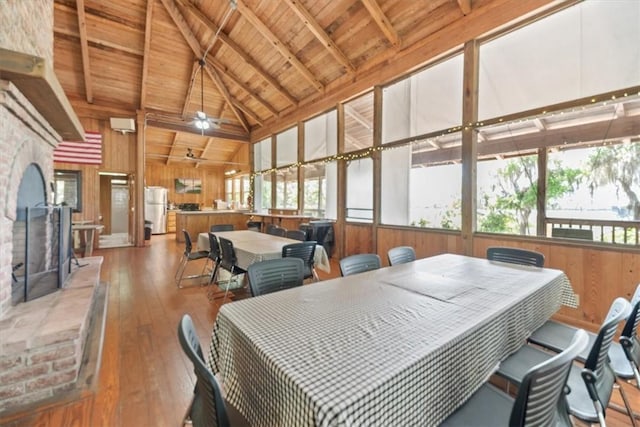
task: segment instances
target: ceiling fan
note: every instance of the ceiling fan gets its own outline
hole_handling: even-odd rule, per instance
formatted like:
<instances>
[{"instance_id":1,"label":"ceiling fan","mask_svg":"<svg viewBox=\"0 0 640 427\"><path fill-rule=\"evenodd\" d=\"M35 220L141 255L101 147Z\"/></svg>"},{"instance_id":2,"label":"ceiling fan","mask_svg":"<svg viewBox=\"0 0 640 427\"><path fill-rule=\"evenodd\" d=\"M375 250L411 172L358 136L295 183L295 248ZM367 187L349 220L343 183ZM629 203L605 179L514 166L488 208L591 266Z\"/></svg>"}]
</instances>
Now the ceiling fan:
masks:
<instances>
[{"instance_id":1,"label":"ceiling fan","mask_svg":"<svg viewBox=\"0 0 640 427\"><path fill-rule=\"evenodd\" d=\"M209 129L216 129L220 128L220 124L225 122L225 119L208 117L204 110L204 68L206 64L206 57L209 51L213 46L220 32L225 25L230 15L237 7L236 0L230 0L230 8L227 12L208 47L205 51L201 59L197 60L200 66L201 94L201 109L197 111L192 122L195 127L200 130L203 136L204 132Z\"/></svg>"},{"instance_id":2,"label":"ceiling fan","mask_svg":"<svg viewBox=\"0 0 640 427\"><path fill-rule=\"evenodd\" d=\"M192 148L187 148L187 152L185 155L185 160L201 161L205 159L203 159L197 158L193 152Z\"/></svg>"}]
</instances>

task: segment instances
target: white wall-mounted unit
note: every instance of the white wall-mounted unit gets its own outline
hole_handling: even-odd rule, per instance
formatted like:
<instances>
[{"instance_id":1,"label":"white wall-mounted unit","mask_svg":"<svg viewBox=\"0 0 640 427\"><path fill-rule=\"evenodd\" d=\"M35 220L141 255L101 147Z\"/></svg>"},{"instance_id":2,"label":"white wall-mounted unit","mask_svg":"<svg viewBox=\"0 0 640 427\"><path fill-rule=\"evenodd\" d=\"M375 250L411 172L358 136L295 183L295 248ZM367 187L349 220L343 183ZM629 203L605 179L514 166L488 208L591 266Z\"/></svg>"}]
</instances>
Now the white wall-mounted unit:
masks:
<instances>
[{"instance_id":1,"label":"white wall-mounted unit","mask_svg":"<svg viewBox=\"0 0 640 427\"><path fill-rule=\"evenodd\" d=\"M124 133L131 132L135 132L135 123L134 119L128 118L115 118L111 117L110 122L111 128L116 131Z\"/></svg>"}]
</instances>

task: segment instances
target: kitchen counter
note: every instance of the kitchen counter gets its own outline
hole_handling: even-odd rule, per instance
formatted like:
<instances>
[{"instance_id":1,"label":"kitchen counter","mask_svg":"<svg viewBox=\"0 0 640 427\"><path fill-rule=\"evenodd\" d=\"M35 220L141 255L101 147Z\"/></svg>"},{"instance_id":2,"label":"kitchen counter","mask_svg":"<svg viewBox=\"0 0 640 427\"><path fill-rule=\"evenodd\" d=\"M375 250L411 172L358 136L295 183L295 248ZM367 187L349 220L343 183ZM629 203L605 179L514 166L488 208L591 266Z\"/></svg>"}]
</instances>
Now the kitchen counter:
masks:
<instances>
[{"instance_id":1,"label":"kitchen counter","mask_svg":"<svg viewBox=\"0 0 640 427\"><path fill-rule=\"evenodd\" d=\"M186 230L194 243L199 233L209 232L211 225L224 224L232 224L236 230L246 230L247 217L245 216L246 210L211 210L189 211L180 210L176 212L176 241L182 243L185 241L182 229Z\"/></svg>"}]
</instances>

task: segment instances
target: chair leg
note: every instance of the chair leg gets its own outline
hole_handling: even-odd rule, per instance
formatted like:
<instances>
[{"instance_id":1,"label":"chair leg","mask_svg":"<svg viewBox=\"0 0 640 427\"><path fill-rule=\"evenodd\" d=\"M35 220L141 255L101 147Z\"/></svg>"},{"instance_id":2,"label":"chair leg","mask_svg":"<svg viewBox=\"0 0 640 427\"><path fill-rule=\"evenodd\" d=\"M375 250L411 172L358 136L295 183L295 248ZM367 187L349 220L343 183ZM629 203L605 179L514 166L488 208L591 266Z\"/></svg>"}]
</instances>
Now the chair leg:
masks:
<instances>
[{"instance_id":1,"label":"chair leg","mask_svg":"<svg viewBox=\"0 0 640 427\"><path fill-rule=\"evenodd\" d=\"M627 395L624 389L618 381L617 378L614 384L614 385L619 391L623 401L626 411L624 410L620 411L622 412L626 412L630 419L633 427L637 427L637 426L634 413L632 409L631 408Z\"/></svg>"},{"instance_id":2,"label":"chair leg","mask_svg":"<svg viewBox=\"0 0 640 427\"><path fill-rule=\"evenodd\" d=\"M313 282L317 282L320 281L320 280L315 269L315 268L312 267L311 269L313 276Z\"/></svg>"},{"instance_id":3,"label":"chair leg","mask_svg":"<svg viewBox=\"0 0 640 427\"><path fill-rule=\"evenodd\" d=\"M186 257L184 256L183 256L180 261L178 268L175 275L176 283L176 284L180 289L181 285L182 277L186 268L187 262L188 262Z\"/></svg>"},{"instance_id":4,"label":"chair leg","mask_svg":"<svg viewBox=\"0 0 640 427\"><path fill-rule=\"evenodd\" d=\"M191 411L194 403L195 397L195 392L194 395L191 399L186 411L182 419L181 426L183 427L186 425L192 425L191 415Z\"/></svg>"}]
</instances>

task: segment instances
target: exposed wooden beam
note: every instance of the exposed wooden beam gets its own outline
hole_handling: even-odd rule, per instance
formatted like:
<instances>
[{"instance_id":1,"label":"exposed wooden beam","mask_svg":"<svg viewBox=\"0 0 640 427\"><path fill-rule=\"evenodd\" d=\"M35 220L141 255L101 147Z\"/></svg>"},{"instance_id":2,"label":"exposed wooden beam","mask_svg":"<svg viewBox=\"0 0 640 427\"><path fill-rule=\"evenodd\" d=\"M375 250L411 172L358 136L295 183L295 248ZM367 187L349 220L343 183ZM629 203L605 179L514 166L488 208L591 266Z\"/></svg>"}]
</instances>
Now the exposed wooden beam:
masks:
<instances>
[{"instance_id":1,"label":"exposed wooden beam","mask_svg":"<svg viewBox=\"0 0 640 427\"><path fill-rule=\"evenodd\" d=\"M146 18L145 25L145 37L144 48L143 63L141 83L140 104L140 108L144 109L146 105L146 82L148 74L150 52L151 30L154 0L147 0Z\"/></svg>"},{"instance_id":2,"label":"exposed wooden beam","mask_svg":"<svg viewBox=\"0 0 640 427\"><path fill-rule=\"evenodd\" d=\"M400 38L397 32L393 27L388 19L376 1L377 0L361 0L367 10L383 33L392 45L396 46L400 44Z\"/></svg>"},{"instance_id":3,"label":"exposed wooden beam","mask_svg":"<svg viewBox=\"0 0 640 427\"><path fill-rule=\"evenodd\" d=\"M193 33L187 24L181 12L173 0L161 0L162 3L189 46L198 58L202 58L204 54L204 51ZM223 85L218 87L223 97L224 97L232 111L247 132L249 132L250 128L248 123L242 112L237 109L234 104L234 100L232 100L227 89ZM213 69L209 66L205 67L216 84L222 84L221 80L213 77Z\"/></svg>"},{"instance_id":4,"label":"exposed wooden beam","mask_svg":"<svg viewBox=\"0 0 640 427\"><path fill-rule=\"evenodd\" d=\"M93 103L93 93L90 62L89 56L87 36L86 25L86 19L84 7L84 0L76 0L80 44L84 78L86 99L88 103Z\"/></svg>"},{"instance_id":5,"label":"exposed wooden beam","mask_svg":"<svg viewBox=\"0 0 640 427\"><path fill-rule=\"evenodd\" d=\"M464 15L469 15L467 14L471 13L471 0L457 0L457 2L461 10Z\"/></svg>"},{"instance_id":6,"label":"exposed wooden beam","mask_svg":"<svg viewBox=\"0 0 640 427\"><path fill-rule=\"evenodd\" d=\"M218 39L241 58L248 66L268 83L284 98L292 105L297 105L297 100L285 89L268 73L235 42L228 37L221 29L218 34ZM205 25L214 33L218 32L218 26L205 15L193 4L184 0L177 0L179 4L184 7Z\"/></svg>"},{"instance_id":7,"label":"exposed wooden beam","mask_svg":"<svg viewBox=\"0 0 640 427\"><path fill-rule=\"evenodd\" d=\"M230 107L235 113L237 117L241 124L247 132L250 132L250 127L245 117L240 109L236 105L240 101L234 100L215 69L208 62L204 68L209 76L216 85Z\"/></svg>"},{"instance_id":8,"label":"exposed wooden beam","mask_svg":"<svg viewBox=\"0 0 640 427\"><path fill-rule=\"evenodd\" d=\"M126 53L135 56L141 57L144 55L144 51L133 47L125 46L91 36L87 34L88 45L92 46L99 49L105 50L105 48ZM54 28L54 35L61 38L66 37L70 39L79 39L80 37L79 33L73 31L69 28L64 28L56 26Z\"/></svg>"},{"instance_id":9,"label":"exposed wooden beam","mask_svg":"<svg viewBox=\"0 0 640 427\"><path fill-rule=\"evenodd\" d=\"M191 74L189 86L183 103L182 115L183 119L186 116L187 110L192 94L195 83L196 76L200 68L198 61L194 61ZM200 77L203 78L203 76Z\"/></svg>"},{"instance_id":10,"label":"exposed wooden beam","mask_svg":"<svg viewBox=\"0 0 640 427\"><path fill-rule=\"evenodd\" d=\"M199 158L201 160L207 160L205 157L206 154L212 144L214 140L213 138L208 138L204 148L203 148ZM198 163L197 162L196 167L197 169L200 163Z\"/></svg>"},{"instance_id":11,"label":"exposed wooden beam","mask_svg":"<svg viewBox=\"0 0 640 427\"><path fill-rule=\"evenodd\" d=\"M253 12L253 11L246 6L242 0L237 0L237 4L238 10L242 16L254 26L256 30L271 42L271 43L278 51L299 73L303 75L308 82L312 84L317 91L324 91L324 86L313 74L284 44Z\"/></svg>"},{"instance_id":12,"label":"exposed wooden beam","mask_svg":"<svg viewBox=\"0 0 640 427\"><path fill-rule=\"evenodd\" d=\"M305 25L323 45L334 57L337 61L345 67L348 72L354 72L355 68L345 54L336 46L334 42L300 1L296 0L285 0L285 2L303 22Z\"/></svg>"}]
</instances>

